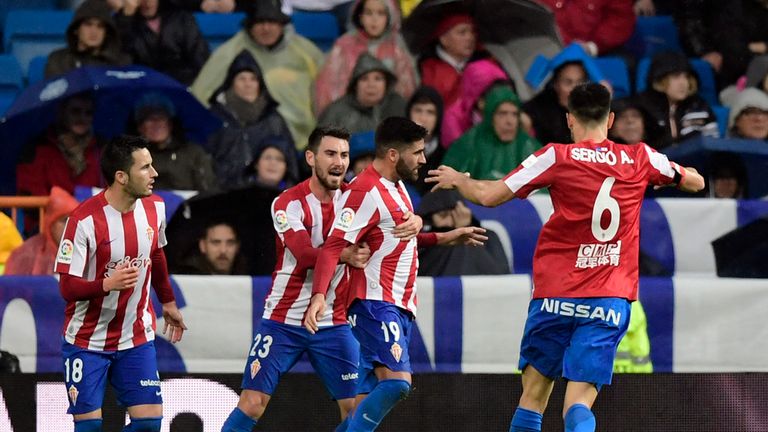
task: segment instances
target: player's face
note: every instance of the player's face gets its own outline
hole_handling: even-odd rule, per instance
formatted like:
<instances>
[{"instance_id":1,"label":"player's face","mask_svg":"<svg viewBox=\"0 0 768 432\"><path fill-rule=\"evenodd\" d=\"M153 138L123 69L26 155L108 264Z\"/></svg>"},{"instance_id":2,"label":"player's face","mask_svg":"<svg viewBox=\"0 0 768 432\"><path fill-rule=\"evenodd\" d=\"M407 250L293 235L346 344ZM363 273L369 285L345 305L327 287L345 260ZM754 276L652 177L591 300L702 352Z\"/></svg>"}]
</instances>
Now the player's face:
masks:
<instances>
[{"instance_id":1,"label":"player's face","mask_svg":"<svg viewBox=\"0 0 768 432\"><path fill-rule=\"evenodd\" d=\"M386 77L384 73L380 71L372 71L365 74L359 78L356 84L356 97L359 103L365 107L371 107L380 103L384 98L386 94Z\"/></svg>"},{"instance_id":2,"label":"player's face","mask_svg":"<svg viewBox=\"0 0 768 432\"><path fill-rule=\"evenodd\" d=\"M387 10L382 0L366 0L360 17L360 23L367 34L371 37L376 38L382 35L386 29L388 19Z\"/></svg>"},{"instance_id":3,"label":"player's face","mask_svg":"<svg viewBox=\"0 0 768 432\"><path fill-rule=\"evenodd\" d=\"M504 142L509 142L514 140L517 135L519 122L519 108L512 103L504 102L499 105L493 115L493 127L496 134L499 139Z\"/></svg>"},{"instance_id":4,"label":"player's face","mask_svg":"<svg viewBox=\"0 0 768 432\"><path fill-rule=\"evenodd\" d=\"M152 158L149 151L145 148L134 150L132 154L133 160L133 164L129 170L127 183L125 185L125 190L128 195L136 199L147 197L153 193L153 185L158 174L152 165Z\"/></svg>"},{"instance_id":5,"label":"player's face","mask_svg":"<svg viewBox=\"0 0 768 432\"><path fill-rule=\"evenodd\" d=\"M223 224L214 226L208 229L205 238L200 240L199 245L200 250L210 264L218 274L230 274L237 254L239 250L239 242L232 228L227 225Z\"/></svg>"},{"instance_id":6,"label":"player's face","mask_svg":"<svg viewBox=\"0 0 768 432\"><path fill-rule=\"evenodd\" d=\"M250 71L242 71L237 74L233 80L232 87L235 94L242 99L248 102L253 103L258 99L260 87L259 86L259 82L255 74Z\"/></svg>"},{"instance_id":7,"label":"player's face","mask_svg":"<svg viewBox=\"0 0 768 432\"><path fill-rule=\"evenodd\" d=\"M464 60L470 58L476 49L476 36L473 24L464 23L456 25L445 33L439 37L440 46L453 57L457 59Z\"/></svg>"},{"instance_id":8,"label":"player's face","mask_svg":"<svg viewBox=\"0 0 768 432\"><path fill-rule=\"evenodd\" d=\"M308 163L313 169L313 174L324 188L328 190L335 190L340 187L349 166L349 144L347 140L342 139L330 136L324 136L321 140L316 154L308 152Z\"/></svg>"},{"instance_id":9,"label":"player's face","mask_svg":"<svg viewBox=\"0 0 768 432\"><path fill-rule=\"evenodd\" d=\"M283 26L281 23L273 21L262 21L254 24L251 28L249 33L256 43L265 47L272 47L279 41L283 33Z\"/></svg>"},{"instance_id":10,"label":"player's face","mask_svg":"<svg viewBox=\"0 0 768 432\"><path fill-rule=\"evenodd\" d=\"M428 130L429 137L433 134L437 121L437 107L432 103L416 103L410 108L409 116L412 121Z\"/></svg>"},{"instance_id":11,"label":"player's face","mask_svg":"<svg viewBox=\"0 0 768 432\"><path fill-rule=\"evenodd\" d=\"M412 144L399 153L399 157L396 166L396 171L400 179L414 181L418 180L419 172L420 168L426 163L425 150L425 143L423 139Z\"/></svg>"},{"instance_id":12,"label":"player's face","mask_svg":"<svg viewBox=\"0 0 768 432\"><path fill-rule=\"evenodd\" d=\"M632 108L628 108L621 113L616 119L612 127L613 134L619 137L627 143L633 144L643 141L644 127L643 118L640 112L636 109Z\"/></svg>"},{"instance_id":13,"label":"player's face","mask_svg":"<svg viewBox=\"0 0 768 432\"><path fill-rule=\"evenodd\" d=\"M571 91L578 85L583 83L588 79L585 71L581 64L570 64L563 68L556 79L553 86L561 106L567 106L567 101Z\"/></svg>"}]
</instances>

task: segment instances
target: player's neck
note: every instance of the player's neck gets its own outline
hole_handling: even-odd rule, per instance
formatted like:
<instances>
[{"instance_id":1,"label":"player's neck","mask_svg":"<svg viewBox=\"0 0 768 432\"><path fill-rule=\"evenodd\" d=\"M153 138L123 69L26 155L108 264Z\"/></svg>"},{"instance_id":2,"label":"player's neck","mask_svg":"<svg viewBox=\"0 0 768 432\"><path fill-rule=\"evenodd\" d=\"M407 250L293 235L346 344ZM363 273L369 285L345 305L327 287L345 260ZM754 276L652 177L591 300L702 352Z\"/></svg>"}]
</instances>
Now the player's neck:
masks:
<instances>
[{"instance_id":1,"label":"player's neck","mask_svg":"<svg viewBox=\"0 0 768 432\"><path fill-rule=\"evenodd\" d=\"M319 181L317 177L313 174L314 175L310 178L309 185L310 190L315 197L321 202L328 202L332 200L335 194L335 190L328 189Z\"/></svg>"},{"instance_id":2,"label":"player's neck","mask_svg":"<svg viewBox=\"0 0 768 432\"><path fill-rule=\"evenodd\" d=\"M121 213L126 213L133 210L137 199L126 193L123 188L116 185L116 183L107 188L105 192L105 198L109 205L111 206Z\"/></svg>"},{"instance_id":3,"label":"player's neck","mask_svg":"<svg viewBox=\"0 0 768 432\"><path fill-rule=\"evenodd\" d=\"M572 133L575 144L576 143L584 141L591 141L597 143L604 142L607 138L607 129L601 127L599 128L588 128L590 129L582 128L574 128Z\"/></svg>"},{"instance_id":4,"label":"player's neck","mask_svg":"<svg viewBox=\"0 0 768 432\"><path fill-rule=\"evenodd\" d=\"M375 158L372 163L374 168L380 176L396 184L400 179L397 173L395 166L388 163L387 160Z\"/></svg>"}]
</instances>

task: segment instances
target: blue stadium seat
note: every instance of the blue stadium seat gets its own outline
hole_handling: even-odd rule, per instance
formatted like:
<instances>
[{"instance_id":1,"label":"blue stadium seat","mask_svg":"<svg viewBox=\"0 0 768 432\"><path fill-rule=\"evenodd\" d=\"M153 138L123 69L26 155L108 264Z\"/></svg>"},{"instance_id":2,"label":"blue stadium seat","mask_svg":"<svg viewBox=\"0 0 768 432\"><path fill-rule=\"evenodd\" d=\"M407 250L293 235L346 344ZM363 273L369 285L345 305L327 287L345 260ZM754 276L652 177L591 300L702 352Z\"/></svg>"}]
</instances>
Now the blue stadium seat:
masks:
<instances>
[{"instance_id":1,"label":"blue stadium seat","mask_svg":"<svg viewBox=\"0 0 768 432\"><path fill-rule=\"evenodd\" d=\"M692 58L688 60L698 77L699 85L699 95L704 99L712 106L719 105L718 96L715 82L714 73L710 65L706 62L700 59L694 59ZM636 84L636 92L642 92L646 87L646 77L648 76L651 59L646 57L641 59L638 63L637 67Z\"/></svg>"},{"instance_id":2,"label":"blue stadium seat","mask_svg":"<svg viewBox=\"0 0 768 432\"><path fill-rule=\"evenodd\" d=\"M636 23L635 29L629 40L625 43L625 48L638 58L643 57L651 57L656 53L666 51L682 51L676 24L671 16L654 16L652 17L638 17Z\"/></svg>"},{"instance_id":3,"label":"blue stadium seat","mask_svg":"<svg viewBox=\"0 0 768 432\"><path fill-rule=\"evenodd\" d=\"M30 62L27 75L27 83L31 85L44 79L45 71L45 67L47 63L47 56L35 56Z\"/></svg>"},{"instance_id":4,"label":"blue stadium seat","mask_svg":"<svg viewBox=\"0 0 768 432\"><path fill-rule=\"evenodd\" d=\"M327 12L304 12L294 11L291 18L296 32L314 42L321 50L326 52L330 50L339 35L338 24L334 15Z\"/></svg>"},{"instance_id":5,"label":"blue stadium seat","mask_svg":"<svg viewBox=\"0 0 768 432\"><path fill-rule=\"evenodd\" d=\"M217 47L237 33L242 27L241 25L245 15L242 13L219 14L193 13L201 33L208 43L211 51L214 51Z\"/></svg>"},{"instance_id":6,"label":"blue stadium seat","mask_svg":"<svg viewBox=\"0 0 768 432\"><path fill-rule=\"evenodd\" d=\"M611 84L614 90L613 97L617 99L630 96L632 92L629 75L628 67L621 57L599 57L594 60L600 70L606 78Z\"/></svg>"},{"instance_id":7,"label":"blue stadium seat","mask_svg":"<svg viewBox=\"0 0 768 432\"><path fill-rule=\"evenodd\" d=\"M66 29L73 17L73 11L65 10L14 10L9 12L6 18L3 35L3 39L5 51L15 55L25 76L31 59L37 56L46 56L54 50L66 45Z\"/></svg>"},{"instance_id":8,"label":"blue stadium seat","mask_svg":"<svg viewBox=\"0 0 768 432\"><path fill-rule=\"evenodd\" d=\"M730 111L729 107L718 105L712 105L711 107L715 114L717 119L720 135L721 137L725 137L727 135L728 119Z\"/></svg>"},{"instance_id":9,"label":"blue stadium seat","mask_svg":"<svg viewBox=\"0 0 768 432\"><path fill-rule=\"evenodd\" d=\"M22 72L19 64L15 57L9 54L0 54L0 116L5 113L7 109L12 103L18 93L22 90L24 85Z\"/></svg>"}]
</instances>

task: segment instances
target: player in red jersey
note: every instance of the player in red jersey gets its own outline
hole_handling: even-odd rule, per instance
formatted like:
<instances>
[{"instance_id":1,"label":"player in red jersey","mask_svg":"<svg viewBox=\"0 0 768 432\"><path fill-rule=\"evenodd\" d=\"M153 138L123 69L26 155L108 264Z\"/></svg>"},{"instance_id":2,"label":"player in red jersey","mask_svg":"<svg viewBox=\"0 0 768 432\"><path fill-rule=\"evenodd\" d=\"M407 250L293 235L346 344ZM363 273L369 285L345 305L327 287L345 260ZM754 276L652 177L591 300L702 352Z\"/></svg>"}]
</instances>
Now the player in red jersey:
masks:
<instances>
[{"instance_id":1,"label":"player in red jersey","mask_svg":"<svg viewBox=\"0 0 768 432\"><path fill-rule=\"evenodd\" d=\"M166 245L165 230L165 210L163 200L152 194L154 180L157 176L146 142L140 138L124 136L112 140L102 152L101 170L109 185L106 190L87 200L71 213L59 246L54 271L60 274L60 291L67 302L63 346L65 381L69 398L69 413L73 414L76 432L101 432L101 408L107 379L115 389L119 402L127 408L131 421L123 431L160 431L162 415L162 402L154 343L155 333L155 316L149 296L150 283L154 287L163 308L164 333L170 330L169 340L173 343L180 341L186 326L175 302L162 247Z\"/></svg>"},{"instance_id":2,"label":"player in red jersey","mask_svg":"<svg viewBox=\"0 0 768 432\"><path fill-rule=\"evenodd\" d=\"M567 119L575 144L549 144L531 156L501 181L477 181L444 165L430 172L426 182L435 183L435 188L456 188L468 200L486 206L496 206L515 197L525 198L536 189L548 187L555 211L541 230L534 257L533 274L533 293L521 346L520 368L523 372L523 392L510 426L510 432L540 431L542 416L552 390L554 379L561 376L568 380L565 397L563 415L567 432L595 431L595 419L590 409L602 384L610 384L613 362L617 346L629 323L630 302L637 299L639 252L639 216L644 193L649 183L658 186L675 185L683 191L696 192L704 188L704 180L694 169L681 167L643 143L631 145L615 144L606 138L615 116L610 111L610 92L600 84L589 83L578 86L570 95Z\"/></svg>"}]
</instances>

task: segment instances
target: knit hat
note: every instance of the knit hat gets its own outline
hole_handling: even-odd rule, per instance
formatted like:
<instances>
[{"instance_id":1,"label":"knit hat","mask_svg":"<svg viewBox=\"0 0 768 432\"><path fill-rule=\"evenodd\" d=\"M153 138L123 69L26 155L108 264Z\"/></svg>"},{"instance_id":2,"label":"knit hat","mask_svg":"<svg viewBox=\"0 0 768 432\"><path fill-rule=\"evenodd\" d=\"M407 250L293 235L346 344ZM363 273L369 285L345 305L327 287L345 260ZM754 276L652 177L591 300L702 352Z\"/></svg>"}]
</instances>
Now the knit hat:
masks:
<instances>
[{"instance_id":1,"label":"knit hat","mask_svg":"<svg viewBox=\"0 0 768 432\"><path fill-rule=\"evenodd\" d=\"M751 88L747 88L736 96L729 112L728 127L729 129L733 127L736 120L743 110L750 108L758 108L764 111L768 112L768 96L765 92L753 87Z\"/></svg>"},{"instance_id":2,"label":"knit hat","mask_svg":"<svg viewBox=\"0 0 768 432\"><path fill-rule=\"evenodd\" d=\"M437 39L450 30L454 27L460 24L470 24L474 26L474 22L473 18L469 15L464 13L458 13L454 14L448 15L443 18L435 29L432 35L434 39Z\"/></svg>"},{"instance_id":3,"label":"knit hat","mask_svg":"<svg viewBox=\"0 0 768 432\"><path fill-rule=\"evenodd\" d=\"M284 25L289 23L291 18L281 11L281 0L255 0L247 3L246 17L243 21L243 25L247 30L256 23L266 21L277 22Z\"/></svg>"}]
</instances>

